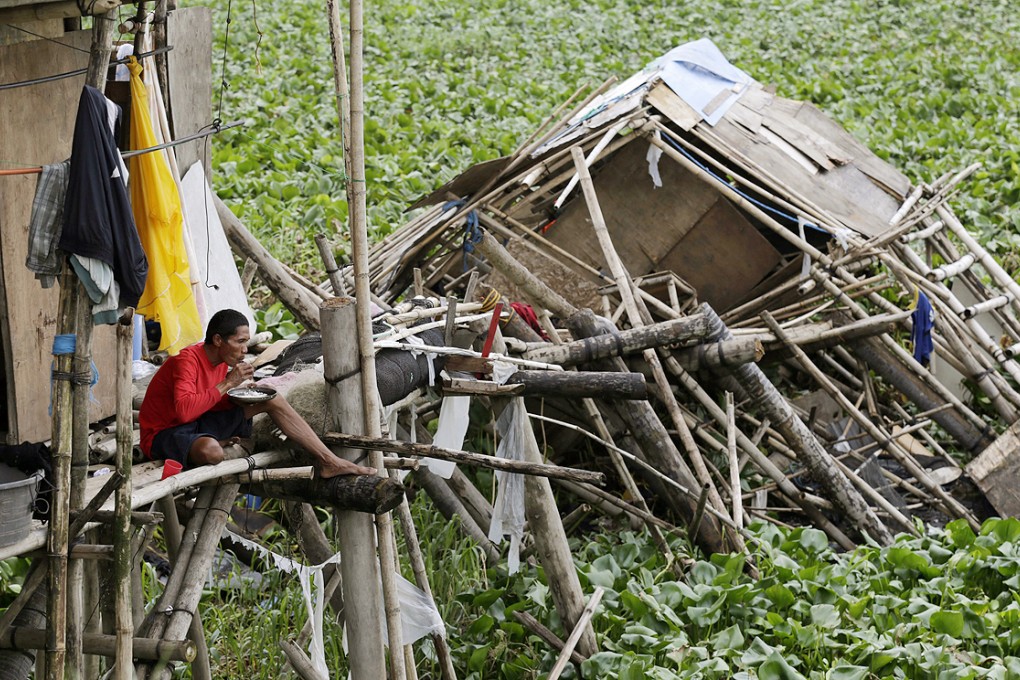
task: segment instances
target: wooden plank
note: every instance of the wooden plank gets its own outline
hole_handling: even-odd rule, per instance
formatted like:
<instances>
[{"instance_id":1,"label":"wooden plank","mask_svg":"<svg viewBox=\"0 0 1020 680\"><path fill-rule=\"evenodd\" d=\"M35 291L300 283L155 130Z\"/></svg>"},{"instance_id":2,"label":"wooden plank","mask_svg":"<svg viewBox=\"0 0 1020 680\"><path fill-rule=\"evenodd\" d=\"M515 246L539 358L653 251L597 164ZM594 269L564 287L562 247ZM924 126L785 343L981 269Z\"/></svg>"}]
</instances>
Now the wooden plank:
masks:
<instances>
[{"instance_id":1,"label":"wooden plank","mask_svg":"<svg viewBox=\"0 0 1020 680\"><path fill-rule=\"evenodd\" d=\"M172 11L167 18L167 42L173 49L167 58L169 101L167 105L170 110L171 126L176 139L197 133L212 122L212 34L211 11L210 7L188 7ZM203 139L175 146L179 169L183 173L197 161L202 160L206 177L211 177L210 154L202 152L209 140Z\"/></svg>"},{"instance_id":2,"label":"wooden plank","mask_svg":"<svg viewBox=\"0 0 1020 680\"><path fill-rule=\"evenodd\" d=\"M0 250L3 254L3 290L6 334L3 354L11 370L6 374L9 406L8 441L43 441L50 437L50 419L48 413L50 355L56 327L58 288L43 289L24 265L27 253L28 225L38 175L0 176ZM62 161L70 152L77 104L84 81L84 75L0 92L0 138L3 142L4 160L29 165ZM86 67L92 32L80 31L66 34L61 41L84 50L80 52L48 41L35 41L0 48L0 82L20 81ZM93 337L93 353L100 377L89 416L93 421L114 414L114 378L115 338L112 326L98 327Z\"/></svg>"},{"instance_id":3,"label":"wooden plank","mask_svg":"<svg viewBox=\"0 0 1020 680\"><path fill-rule=\"evenodd\" d=\"M1020 516L1020 456L1015 454L1020 447L1020 420L1007 430L964 468L967 473L984 493L999 515L1003 517L1013 517Z\"/></svg>"},{"instance_id":4,"label":"wooden plank","mask_svg":"<svg viewBox=\"0 0 1020 680\"><path fill-rule=\"evenodd\" d=\"M706 194L712 194L716 201L691 230L681 238L659 263L660 268L674 271L696 290L698 299L708 303L721 312L729 309L740 301L780 263L780 254L730 202L713 192L703 189Z\"/></svg>"},{"instance_id":5,"label":"wooden plank","mask_svg":"<svg viewBox=\"0 0 1020 680\"><path fill-rule=\"evenodd\" d=\"M642 142L634 142L607 159L605 165L593 172L594 184L611 237L625 266L633 277L669 268L685 276L680 269L662 263L680 240L714 205L717 195L678 164L665 159L660 160L659 169L663 187L655 188L649 175L646 157L648 146ZM555 226L546 234L546 238L596 268L604 268L603 256L593 236L585 202L574 197L566 205Z\"/></svg>"},{"instance_id":6,"label":"wooden plank","mask_svg":"<svg viewBox=\"0 0 1020 680\"><path fill-rule=\"evenodd\" d=\"M650 89L646 96L646 101L657 109L683 130L688 131L700 122L701 116L668 86L661 81Z\"/></svg>"}]
</instances>

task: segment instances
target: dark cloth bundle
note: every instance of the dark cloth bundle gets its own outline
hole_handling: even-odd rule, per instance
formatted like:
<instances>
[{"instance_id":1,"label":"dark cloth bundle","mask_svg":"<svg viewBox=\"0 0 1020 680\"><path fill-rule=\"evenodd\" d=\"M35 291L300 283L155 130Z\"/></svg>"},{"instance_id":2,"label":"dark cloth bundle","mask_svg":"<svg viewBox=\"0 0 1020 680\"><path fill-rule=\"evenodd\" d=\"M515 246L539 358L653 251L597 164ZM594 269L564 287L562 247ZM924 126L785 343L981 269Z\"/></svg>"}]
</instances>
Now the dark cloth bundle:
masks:
<instances>
[{"instance_id":1,"label":"dark cloth bundle","mask_svg":"<svg viewBox=\"0 0 1020 680\"><path fill-rule=\"evenodd\" d=\"M109 265L120 288L120 307L136 306L145 286L148 264L136 229L126 185L125 169L109 124L109 100L95 88L85 85L80 98L72 145L67 191L64 207L64 224L59 243L60 249L79 256L97 259Z\"/></svg>"}]
</instances>

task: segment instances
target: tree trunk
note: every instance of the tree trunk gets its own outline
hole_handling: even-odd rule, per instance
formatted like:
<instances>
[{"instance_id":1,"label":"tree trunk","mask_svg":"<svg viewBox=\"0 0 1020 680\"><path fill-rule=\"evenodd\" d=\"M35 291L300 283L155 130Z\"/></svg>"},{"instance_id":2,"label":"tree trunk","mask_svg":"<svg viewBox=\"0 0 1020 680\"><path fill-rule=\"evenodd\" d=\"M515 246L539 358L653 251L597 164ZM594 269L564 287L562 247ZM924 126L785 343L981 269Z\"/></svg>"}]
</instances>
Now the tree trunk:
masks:
<instances>
[{"instance_id":1,"label":"tree trunk","mask_svg":"<svg viewBox=\"0 0 1020 680\"><path fill-rule=\"evenodd\" d=\"M558 345L551 344L532 347L523 355L525 359L568 366L580 364L641 351L648 348L680 343L703 340L708 332L707 323L703 315L696 314L686 317L600 336L592 337Z\"/></svg>"},{"instance_id":2,"label":"tree trunk","mask_svg":"<svg viewBox=\"0 0 1020 680\"><path fill-rule=\"evenodd\" d=\"M331 506L338 510L375 514L388 512L398 505L404 494L404 486L394 478L384 478L363 475L345 476L328 478L258 481L245 485L247 493L284 500ZM254 479L259 479L256 472Z\"/></svg>"},{"instance_id":3,"label":"tree trunk","mask_svg":"<svg viewBox=\"0 0 1020 680\"><path fill-rule=\"evenodd\" d=\"M507 379L506 384L521 384L525 388L520 396L543 396L573 398L591 398L633 400L647 400L647 389L644 376L639 373L601 372L529 371L516 371Z\"/></svg>"}]
</instances>

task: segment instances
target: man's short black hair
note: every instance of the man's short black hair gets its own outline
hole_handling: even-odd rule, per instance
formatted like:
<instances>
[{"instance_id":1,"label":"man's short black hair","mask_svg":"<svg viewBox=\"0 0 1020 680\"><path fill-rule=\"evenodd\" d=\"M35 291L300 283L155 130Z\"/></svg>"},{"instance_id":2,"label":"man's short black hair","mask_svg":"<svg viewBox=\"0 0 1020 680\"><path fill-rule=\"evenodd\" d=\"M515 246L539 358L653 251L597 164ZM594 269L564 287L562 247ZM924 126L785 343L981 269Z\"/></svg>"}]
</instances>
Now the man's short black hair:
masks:
<instances>
[{"instance_id":1,"label":"man's short black hair","mask_svg":"<svg viewBox=\"0 0 1020 680\"><path fill-rule=\"evenodd\" d=\"M249 326L249 321L243 314L236 310L232 309L224 309L215 313L210 320L207 327L205 342L212 345L214 335L219 335L225 340L234 335L239 327L244 326Z\"/></svg>"}]
</instances>

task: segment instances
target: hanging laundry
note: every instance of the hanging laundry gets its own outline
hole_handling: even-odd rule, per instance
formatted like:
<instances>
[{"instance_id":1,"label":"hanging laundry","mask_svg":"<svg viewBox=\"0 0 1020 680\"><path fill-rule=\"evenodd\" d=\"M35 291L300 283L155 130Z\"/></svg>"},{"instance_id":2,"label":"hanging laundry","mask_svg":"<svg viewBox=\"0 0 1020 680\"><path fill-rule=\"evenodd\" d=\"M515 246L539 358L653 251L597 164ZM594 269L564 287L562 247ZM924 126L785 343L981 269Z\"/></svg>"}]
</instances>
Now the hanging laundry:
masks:
<instances>
[{"instance_id":1,"label":"hanging laundry","mask_svg":"<svg viewBox=\"0 0 1020 680\"><path fill-rule=\"evenodd\" d=\"M28 255L26 259L26 267L35 273L43 288L51 288L61 270L61 264L57 249L62 230L64 205L67 192L69 161L43 166L37 185L32 208L29 230Z\"/></svg>"},{"instance_id":2,"label":"hanging laundry","mask_svg":"<svg viewBox=\"0 0 1020 680\"><path fill-rule=\"evenodd\" d=\"M203 336L202 327L190 282L189 264L185 247L180 196L163 152L140 154L131 159L131 200L139 235L150 262L149 275L136 312L160 323L162 334L159 349L174 355L185 347L201 340ZM131 122L130 141L132 148L140 149L157 145L148 105L148 92L140 77L143 68L132 56L128 65L131 75Z\"/></svg>"},{"instance_id":3,"label":"hanging laundry","mask_svg":"<svg viewBox=\"0 0 1020 680\"><path fill-rule=\"evenodd\" d=\"M100 260L112 268L113 278L120 286L119 304L130 307L136 304L144 288L148 265L135 225L127 190L127 171L115 142L115 123L120 110L97 89L85 85L81 95L76 119L64 206L63 227L59 242L60 249L80 257Z\"/></svg>"},{"instance_id":4,"label":"hanging laundry","mask_svg":"<svg viewBox=\"0 0 1020 680\"><path fill-rule=\"evenodd\" d=\"M926 295L918 290L915 307L912 317L913 327L911 336L914 358L923 366L928 366L930 362L930 356L934 348L932 337L932 331L934 327L935 312Z\"/></svg>"}]
</instances>

